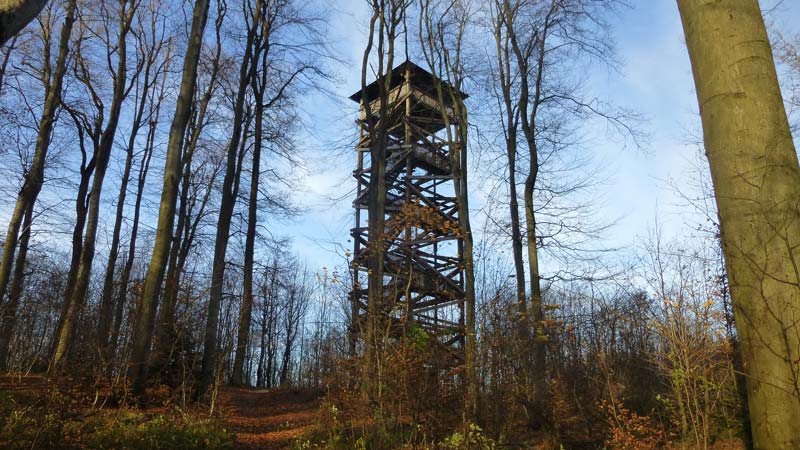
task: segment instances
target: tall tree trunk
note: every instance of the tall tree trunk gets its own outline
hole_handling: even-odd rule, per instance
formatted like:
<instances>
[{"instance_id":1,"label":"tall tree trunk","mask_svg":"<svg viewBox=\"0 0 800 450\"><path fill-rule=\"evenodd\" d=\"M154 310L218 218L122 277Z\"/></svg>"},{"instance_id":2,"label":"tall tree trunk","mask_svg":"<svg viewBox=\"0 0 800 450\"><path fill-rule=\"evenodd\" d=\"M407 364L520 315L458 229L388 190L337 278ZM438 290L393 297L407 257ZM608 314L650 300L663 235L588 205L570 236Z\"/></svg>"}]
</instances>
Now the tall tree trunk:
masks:
<instances>
[{"instance_id":1,"label":"tall tree trunk","mask_svg":"<svg viewBox=\"0 0 800 450\"><path fill-rule=\"evenodd\" d=\"M465 300L465 357L467 389L465 404L465 413L469 420L473 420L477 410L478 385L476 361L477 353L477 339L475 318L476 304L473 239L469 214L467 163L467 115L463 103L455 109L463 128L456 146L454 160L456 169L453 174L457 181L455 185L455 192L459 210L459 225L462 242L462 257L464 262Z\"/></svg>"},{"instance_id":2,"label":"tall tree trunk","mask_svg":"<svg viewBox=\"0 0 800 450\"><path fill-rule=\"evenodd\" d=\"M64 300L61 307L61 313L58 319L54 336L58 336L61 332L63 325L63 321L67 316L77 275L83 244L83 237L88 211L88 195L91 179L94 171L97 154L93 151L87 162L86 139L86 131L79 115L71 110L69 112L73 119L77 130L82 158L80 170L80 179L78 185L75 206L76 217L71 239L71 258L63 295ZM57 344L57 339L53 340L53 353ZM93 148L97 148L97 144L93 142Z\"/></svg>"},{"instance_id":3,"label":"tall tree trunk","mask_svg":"<svg viewBox=\"0 0 800 450\"><path fill-rule=\"evenodd\" d=\"M246 233L244 264L244 288L238 323L237 343L232 372L232 384L238 384L245 382L242 376L244 361L250 338L250 327L252 318L253 296L253 275L254 255L257 221L258 196L260 172L260 163L263 137L264 91L266 87L266 80L267 68L263 65L260 80L254 79L253 84L255 95L255 117L254 144L252 160L252 170L248 206L248 221Z\"/></svg>"},{"instance_id":4,"label":"tall tree trunk","mask_svg":"<svg viewBox=\"0 0 800 450\"><path fill-rule=\"evenodd\" d=\"M397 27L405 13L406 3L400 4L392 2L372 2L373 14L371 19L368 43L363 53L361 81L362 93L362 107L368 112L365 116L370 142L370 180L368 190L368 233L370 246L367 250L368 284L368 296L364 340L365 344L364 359L364 369L362 375L362 393L366 399L375 401L381 398L380 377L378 369L382 346L379 337L379 331L383 329L385 300L384 295L384 279L386 175L387 141L389 91L394 60L394 49ZM367 75L370 71L370 59L376 32L375 24L378 23L377 34L377 50L378 68L377 72L378 96L373 102L378 102L377 120L371 113L373 110L367 95Z\"/></svg>"},{"instance_id":5,"label":"tall tree trunk","mask_svg":"<svg viewBox=\"0 0 800 450\"><path fill-rule=\"evenodd\" d=\"M238 185L238 168L237 159L244 153L244 148L240 149L240 144L246 139L242 130L245 120L245 98L248 85L254 75L255 67L253 52L258 20L256 16L248 30L246 46L240 67L237 91L234 107L231 138L228 144L224 178L222 187L221 202L217 223L209 300L207 310L200 384L198 394L204 396L213 385L217 358L217 340L219 316L225 268L225 262L232 218L236 197L234 185ZM258 0L254 9L257 15L260 13L260 0Z\"/></svg>"},{"instance_id":6,"label":"tall tree trunk","mask_svg":"<svg viewBox=\"0 0 800 450\"><path fill-rule=\"evenodd\" d=\"M509 213L511 230L512 257L514 262L516 295L518 315L518 333L520 342L525 343L529 338L529 321L527 315L527 303L521 225L519 210L519 196L517 190L517 139L519 123L519 111L514 105L512 98L512 64L509 34L502 31L506 28L506 20L508 1L496 2L494 34L497 56L497 82L500 88L503 108L501 119L504 125L504 129L508 170L509 204Z\"/></svg>"},{"instance_id":7,"label":"tall tree trunk","mask_svg":"<svg viewBox=\"0 0 800 450\"><path fill-rule=\"evenodd\" d=\"M267 344L267 352L265 372L265 387L274 387L274 374L277 340L277 334L276 330L278 291L280 284L278 269L278 262L276 258L273 263L269 277L269 283L265 295L265 309L263 317L266 323L266 329L265 333Z\"/></svg>"},{"instance_id":8,"label":"tall tree trunk","mask_svg":"<svg viewBox=\"0 0 800 450\"><path fill-rule=\"evenodd\" d=\"M297 291L298 287L294 285L289 288L287 309L286 314L284 347L281 359L279 382L281 386L286 386L289 379L290 364L296 330L294 319L295 310L298 306L297 304L298 298ZM296 282L296 278L292 283Z\"/></svg>"},{"instance_id":9,"label":"tall tree trunk","mask_svg":"<svg viewBox=\"0 0 800 450\"><path fill-rule=\"evenodd\" d=\"M33 206L41 190L44 178L44 167L51 140L51 136L54 124L56 111L61 101L61 94L69 49L70 37L75 19L75 13L77 0L67 0L64 25L61 30L57 59L51 79L46 80L46 88L45 101L40 119L34 155L13 209L6 236L0 261L0 302L6 293L18 240L20 228L25 212Z\"/></svg>"},{"instance_id":10,"label":"tall tree trunk","mask_svg":"<svg viewBox=\"0 0 800 450\"><path fill-rule=\"evenodd\" d=\"M139 224L143 196L155 144L156 131L161 117L161 107L166 94L166 84L168 71L164 70L161 74L161 83L158 92L152 91L151 97L148 101L148 130L139 166L130 235L126 259L121 273L114 306L113 326L110 332L107 357L108 361L112 361L116 355L128 296L128 287L136 253ZM132 130L132 135L138 134Z\"/></svg>"},{"instance_id":11,"label":"tall tree trunk","mask_svg":"<svg viewBox=\"0 0 800 450\"><path fill-rule=\"evenodd\" d=\"M140 305L137 312L137 319L133 337L131 373L134 394L144 401L147 376L147 361L157 304L168 256L174 222L175 208L181 165L181 154L186 127L190 119L189 115L197 80L197 69L202 47L203 36L208 16L209 0L197 0L194 5L191 30L184 60L182 78L174 116L168 141L161 200L159 210L159 215L153 252L146 277Z\"/></svg>"},{"instance_id":12,"label":"tall tree trunk","mask_svg":"<svg viewBox=\"0 0 800 450\"><path fill-rule=\"evenodd\" d=\"M111 246L107 263L101 295L98 322L98 348L101 353L101 364L108 365L112 351L109 347L109 335L112 325L113 318L114 282L117 260L119 252L122 223L124 216L124 208L133 160L133 150L130 146L127 152L126 159L117 202ZM132 134L131 140L136 135Z\"/></svg>"},{"instance_id":13,"label":"tall tree trunk","mask_svg":"<svg viewBox=\"0 0 800 450\"><path fill-rule=\"evenodd\" d=\"M723 248L746 375L754 448L775 450L800 448L800 434L797 430L800 417L800 331L796 320L800 315L800 282L796 262L800 255L796 241L800 235L800 169L779 86L768 37L757 0L678 0L695 82L703 128L706 152L709 162L720 219Z\"/></svg>"},{"instance_id":14,"label":"tall tree trunk","mask_svg":"<svg viewBox=\"0 0 800 450\"><path fill-rule=\"evenodd\" d=\"M85 235L75 282L71 296L67 302L68 306L62 324L53 356L51 368L57 371L62 368L69 348L73 339L78 318L85 304L95 251L97 230L99 224L101 193L110 158L127 86L127 45L126 40L135 11L136 5L131 5L129 10L125 9L126 1L120 1L122 9L119 13L119 34L115 49L118 55L112 100L108 121L101 135L96 153L96 167L91 189Z\"/></svg>"},{"instance_id":15,"label":"tall tree trunk","mask_svg":"<svg viewBox=\"0 0 800 450\"><path fill-rule=\"evenodd\" d=\"M191 216L194 212L194 198L189 199L192 186L192 163L199 140L206 123L206 113L217 84L222 47L220 34L222 21L219 17L215 24L216 50L212 65L208 85L199 102L193 104L191 116L193 121L187 129L188 140L182 159L183 172L180 184L178 216L168 260L164 290L164 297L159 314L155 332L156 339L152 365L160 370L164 369L176 343L177 335L175 324L175 313L180 286L180 280L188 256L193 246L198 225L203 216L212 192L216 173L210 177L210 181L203 198L199 210L192 221ZM162 377L169 374L162 372Z\"/></svg>"},{"instance_id":16,"label":"tall tree trunk","mask_svg":"<svg viewBox=\"0 0 800 450\"><path fill-rule=\"evenodd\" d=\"M467 151L468 137L468 113L461 90L463 81L463 68L461 64L461 52L468 11L461 10L462 17L449 8L444 11L443 16L433 19L430 12L430 4L424 0L420 0L421 18L421 39L428 48L423 50L434 77L438 104L447 135L447 141L452 143L450 150L450 162L454 183L454 192L458 209L459 250L464 266L464 321L466 388L466 394L464 398L464 419L472 422L477 411L477 378L476 363L477 345L475 322L475 275L474 271L473 242L469 212ZM444 22L455 23L455 29L451 31L454 40L449 46L443 34L447 32L443 28ZM449 13L455 14L451 22L444 15ZM446 89L442 82L447 82Z\"/></svg>"},{"instance_id":17,"label":"tall tree trunk","mask_svg":"<svg viewBox=\"0 0 800 450\"><path fill-rule=\"evenodd\" d=\"M122 324L126 301L128 296L128 286L135 258L142 200L154 148L155 135L160 116L161 103L164 97L164 86L162 83L162 91L153 110L149 114L151 118L145 147L139 167L138 179L130 234L126 260L120 278L115 305L113 327L110 334L108 346L109 350L108 359L112 360L117 351Z\"/></svg>"},{"instance_id":18,"label":"tall tree trunk","mask_svg":"<svg viewBox=\"0 0 800 450\"><path fill-rule=\"evenodd\" d=\"M262 295L264 304L260 320L260 348L257 368L256 371L256 387L260 388L265 386L264 379L264 372L266 360L267 345L266 338L267 334L268 308L268 288L266 284L264 286Z\"/></svg>"},{"instance_id":19,"label":"tall tree trunk","mask_svg":"<svg viewBox=\"0 0 800 450\"><path fill-rule=\"evenodd\" d=\"M10 343L15 330L17 319L17 313L23 290L24 284L26 259L30 241L32 220L33 220L33 205L25 213L17 258L15 265L11 287L9 292L8 301L0 309L1 322L0 323L0 373L7 372Z\"/></svg>"},{"instance_id":20,"label":"tall tree trunk","mask_svg":"<svg viewBox=\"0 0 800 450\"><path fill-rule=\"evenodd\" d=\"M520 215L519 210L519 195L517 189L516 166L517 150L516 136L506 143L506 154L508 163L509 213L511 228L511 235L512 257L514 262L515 278L515 287L518 315L518 332L521 342L527 342L530 336L526 289L526 279L523 255L523 250Z\"/></svg>"},{"instance_id":21,"label":"tall tree trunk","mask_svg":"<svg viewBox=\"0 0 800 450\"><path fill-rule=\"evenodd\" d=\"M5 0L0 5L0 46L2 46L10 39L15 36L42 11L48 0Z\"/></svg>"},{"instance_id":22,"label":"tall tree trunk","mask_svg":"<svg viewBox=\"0 0 800 450\"><path fill-rule=\"evenodd\" d=\"M122 225L127 194L134 157L134 149L138 132L144 124L143 119L148 96L151 85L150 74L153 62L152 53L147 57L141 91L137 100L138 103L126 149L126 159L118 196L111 245L101 293L98 327L98 342L103 364L109 364L111 355L114 353L109 344L110 333L113 321L114 297L114 282L120 245Z\"/></svg>"},{"instance_id":23,"label":"tall tree trunk","mask_svg":"<svg viewBox=\"0 0 800 450\"><path fill-rule=\"evenodd\" d=\"M532 379L537 410L541 408L547 392L546 342L547 336L544 324L544 313L542 299L534 197L539 171L539 151L536 134L539 130L539 110L543 101L543 85L545 73L545 64L546 46L550 31L551 22L555 13L560 7L553 0L543 20L542 28L538 32L538 41L534 52L523 50L517 36L515 13L509 7L507 1L505 11L507 30L511 47L516 58L520 81L519 99L518 103L521 126L528 149L529 165L524 187L524 203L526 223L526 242L529 271L530 309L529 313L534 334L532 344ZM535 64L535 70L531 71L531 64ZM537 420L544 416L538 414Z\"/></svg>"},{"instance_id":24,"label":"tall tree trunk","mask_svg":"<svg viewBox=\"0 0 800 450\"><path fill-rule=\"evenodd\" d=\"M526 244L528 257L530 290L530 315L533 332L532 351L533 379L536 401L542 402L547 389L546 380L546 348L547 336L544 325L544 313L542 299L539 265L538 245L537 241L535 212L533 204L535 178L539 167L533 167L535 163L531 163L530 172L526 180L524 193L526 222ZM530 160L536 160L535 156L531 156ZM532 154L536 152L534 144Z\"/></svg>"},{"instance_id":25,"label":"tall tree trunk","mask_svg":"<svg viewBox=\"0 0 800 450\"><path fill-rule=\"evenodd\" d=\"M155 334L155 346L152 358L151 365L159 374L163 383L170 383L167 367L177 340L177 332L175 324L175 313L180 287L180 278L183 271L183 248L190 248L192 244L184 236L185 231L189 228L190 214L190 199L192 163L197 140L203 119L205 109L201 106L195 128L183 155L183 174L181 179L177 217L177 221L170 248L164 283L164 292L157 320Z\"/></svg>"}]
</instances>

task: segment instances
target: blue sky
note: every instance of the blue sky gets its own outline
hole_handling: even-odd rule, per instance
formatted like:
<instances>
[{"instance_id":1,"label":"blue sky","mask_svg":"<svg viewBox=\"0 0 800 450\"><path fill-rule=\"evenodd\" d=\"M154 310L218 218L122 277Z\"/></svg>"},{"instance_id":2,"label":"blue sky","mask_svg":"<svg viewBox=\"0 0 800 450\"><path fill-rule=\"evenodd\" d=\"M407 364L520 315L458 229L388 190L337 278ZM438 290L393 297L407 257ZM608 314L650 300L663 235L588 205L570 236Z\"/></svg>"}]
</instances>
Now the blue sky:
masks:
<instances>
[{"instance_id":1,"label":"blue sky","mask_svg":"<svg viewBox=\"0 0 800 450\"><path fill-rule=\"evenodd\" d=\"M698 194L692 188L698 178L697 169L701 131L691 71L676 5L673 0L639 0L612 18L611 23L621 65L617 72L600 67L589 76L588 83L593 94L622 106L634 109L647 118L644 127L650 134L644 147L638 150L603 130L602 126L592 125L592 140L586 146L603 168L608 180L600 190L596 212L608 220L617 220L616 225L605 233L606 245L626 251L635 247L652 229L656 221L668 236L676 237L693 233L693 228L699 219L676 191L675 185L686 195ZM360 59L365 43L368 17L364 1L342 0L334 8L332 31L334 46L348 64L337 71L343 83L335 89L341 96L338 102L316 96L309 101L316 111L311 118L320 131L317 136L308 138L315 148L308 154L321 156L310 163L302 202L309 212L293 224L276 226L277 233L292 236L297 252L303 255L312 267L333 266L342 262L333 241L347 246L348 231L352 224L351 200L345 196L355 183L350 174L354 167L354 151L346 149L346 141L354 132L355 105L350 105L345 97L360 88ZM771 2L762 2L762 8L769 11L767 21L786 33L799 33L800 1ZM480 211L483 187L476 184L473 177L473 225ZM330 201L329 196L343 196L340 201Z\"/></svg>"}]
</instances>

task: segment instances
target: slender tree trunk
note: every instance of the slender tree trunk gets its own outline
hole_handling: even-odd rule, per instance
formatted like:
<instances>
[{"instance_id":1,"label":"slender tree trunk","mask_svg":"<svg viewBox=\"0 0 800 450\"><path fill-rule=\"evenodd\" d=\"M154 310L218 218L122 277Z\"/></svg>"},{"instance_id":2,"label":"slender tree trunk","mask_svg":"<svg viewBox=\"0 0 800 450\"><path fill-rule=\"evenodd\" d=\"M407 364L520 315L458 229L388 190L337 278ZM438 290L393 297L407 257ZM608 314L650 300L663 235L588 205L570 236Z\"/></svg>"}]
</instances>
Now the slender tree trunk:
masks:
<instances>
[{"instance_id":1,"label":"slender tree trunk","mask_svg":"<svg viewBox=\"0 0 800 450\"><path fill-rule=\"evenodd\" d=\"M459 250L464 266L464 316L466 391L464 399L464 417L466 421L473 421L477 410L477 376L476 365L477 345L475 322L475 280L473 250L473 240L469 212L467 151L468 135L468 114L461 90L463 78L463 69L461 65L461 53L464 31L467 21L466 17L454 17L457 28L453 30L454 42L451 49L444 40L442 25L446 18L438 17L433 21L430 14L429 5L425 0L420 0L422 40L429 48L423 50L434 77L438 104L447 135L447 140L453 144L450 150L450 161L454 182L454 191L458 210ZM446 93L442 81L448 82Z\"/></svg>"},{"instance_id":2,"label":"slender tree trunk","mask_svg":"<svg viewBox=\"0 0 800 450\"><path fill-rule=\"evenodd\" d=\"M152 358L151 365L155 369L160 371L161 381L169 384L167 365L176 343L177 337L177 332L175 324L175 313L180 287L180 278L183 271L183 263L186 259L181 258L184 248L190 248L191 244L184 236L184 232L188 229L189 213L189 197L191 186L191 172L196 140L192 139L184 151L183 164L183 173L180 190L177 222L170 249L164 285L164 294L157 321L155 335L155 348ZM199 130L203 111L201 107L201 114L198 120L197 132Z\"/></svg>"},{"instance_id":3,"label":"slender tree trunk","mask_svg":"<svg viewBox=\"0 0 800 450\"><path fill-rule=\"evenodd\" d=\"M131 5L130 10L125 9L125 2L121 2L122 9L119 19L119 35L115 50L118 54L112 101L108 121L101 135L96 153L96 164L89 201L86 229L75 283L62 324L53 356L51 369L57 371L62 368L68 351L73 339L77 322L85 304L95 251L96 238L99 221L102 188L107 170L122 108L122 104L125 99L127 80L127 48L126 39L135 11L135 5Z\"/></svg>"},{"instance_id":4,"label":"slender tree trunk","mask_svg":"<svg viewBox=\"0 0 800 450\"><path fill-rule=\"evenodd\" d=\"M145 282L133 337L131 376L133 383L133 393L144 401L147 376L147 361L157 304L168 256L174 221L175 208L181 165L181 153L185 131L190 118L189 114L197 80L197 69L202 47L203 36L208 16L209 0L197 0L194 6L191 31L184 61L182 79L168 142L162 191L156 235L153 251Z\"/></svg>"},{"instance_id":5,"label":"slender tree trunk","mask_svg":"<svg viewBox=\"0 0 800 450\"><path fill-rule=\"evenodd\" d=\"M256 94L254 142L250 190L248 204L248 222L246 236L244 262L244 289L238 324L237 344L232 373L232 384L239 384L244 382L242 375L244 361L250 338L250 328L252 316L253 296L253 272L255 240L256 236L258 197L262 143L264 104L264 90L266 86L266 67L262 67L263 73L260 82L254 79L253 86Z\"/></svg>"},{"instance_id":6,"label":"slender tree trunk","mask_svg":"<svg viewBox=\"0 0 800 450\"><path fill-rule=\"evenodd\" d=\"M264 316L266 320L266 327L267 353L265 373L265 386L269 388L274 386L274 374L277 340L276 324L277 316L277 307L279 283L278 263L276 258L273 263L272 270L270 275L268 291L265 298L265 311Z\"/></svg>"},{"instance_id":7,"label":"slender tree trunk","mask_svg":"<svg viewBox=\"0 0 800 450\"><path fill-rule=\"evenodd\" d=\"M142 88L139 95L137 108L126 150L126 158L117 203L111 246L107 263L101 295L98 325L98 343L104 365L108 364L113 351L109 345L110 332L112 327L114 303L114 281L120 245L122 225L127 194L133 162L135 144L138 133L142 126L149 91L151 83L150 74L153 61L149 54L142 82Z\"/></svg>"},{"instance_id":8,"label":"slender tree trunk","mask_svg":"<svg viewBox=\"0 0 800 450\"><path fill-rule=\"evenodd\" d=\"M720 219L722 240L734 312L746 374L754 448L776 450L800 448L800 364L800 330L796 321L800 314L800 279L796 263L800 255L796 241L800 235L800 169L779 86L770 46L758 2L754 0L678 0L695 81L707 152Z\"/></svg>"},{"instance_id":9,"label":"slender tree trunk","mask_svg":"<svg viewBox=\"0 0 800 450\"><path fill-rule=\"evenodd\" d=\"M529 165L524 188L524 203L526 223L526 243L529 269L530 309L529 313L534 334L532 345L532 375L534 391L534 400L538 403L537 410L544 403L547 387L546 345L547 336L544 324L544 313L542 301L534 196L539 172L539 158L537 136L539 129L539 117L538 113L543 101L543 84L545 73L545 64L546 46L553 15L559 8L556 2L552 2L542 24L535 52L527 52L522 49L518 40L514 14L506 3L506 21L509 38L516 60L520 76L519 109L522 130L527 144ZM535 71L531 71L531 62L535 62ZM530 61L534 56L536 61Z\"/></svg>"},{"instance_id":10,"label":"slender tree trunk","mask_svg":"<svg viewBox=\"0 0 800 450\"><path fill-rule=\"evenodd\" d=\"M519 335L521 342L527 342L530 336L526 289L526 277L524 264L520 214L519 209L516 173L516 166L517 150L516 137L507 143L506 150L509 174L509 214L511 226L511 235L512 257L514 262L515 278L515 289L517 302Z\"/></svg>"},{"instance_id":11,"label":"slender tree trunk","mask_svg":"<svg viewBox=\"0 0 800 450\"><path fill-rule=\"evenodd\" d=\"M61 94L69 49L69 42L75 18L75 12L77 0L67 0L64 25L62 26L57 58L53 73L52 79L47 81L45 101L40 119L34 155L22 186L16 200L7 231L0 260L0 302L6 292L19 236L19 232L25 212L34 205L42 186L44 179L44 169L55 119L55 115L61 100Z\"/></svg>"},{"instance_id":12,"label":"slender tree trunk","mask_svg":"<svg viewBox=\"0 0 800 450\"><path fill-rule=\"evenodd\" d=\"M534 334L532 346L533 379L536 399L541 402L546 391L546 348L547 336L544 326L544 315L540 280L535 213L533 203L535 179L538 168L531 165L530 172L526 180L524 196L525 202L527 246L529 270L530 294L530 312ZM535 146L532 152L536 153ZM532 161L537 159L531 156Z\"/></svg>"},{"instance_id":13,"label":"slender tree trunk","mask_svg":"<svg viewBox=\"0 0 800 450\"><path fill-rule=\"evenodd\" d=\"M176 344L177 334L175 323L175 313L180 286L180 281L185 265L186 260L193 246L197 228L210 198L216 176L211 177L198 211L192 221L191 216L194 212L195 198L190 199L190 192L192 188L192 164L199 140L206 123L206 113L217 84L221 54L221 47L220 31L222 22L219 17L216 22L216 50L207 87L197 106L193 104L191 116L194 120L187 129L188 139L182 160L183 173L180 184L178 220L173 237L167 265L163 299L156 327L156 339L152 365L162 371L168 363L168 359ZM169 374L162 372L162 377Z\"/></svg>"},{"instance_id":14,"label":"slender tree trunk","mask_svg":"<svg viewBox=\"0 0 800 450\"><path fill-rule=\"evenodd\" d=\"M394 60L394 47L396 35L396 28L404 12L405 4L401 5L390 2L373 2L373 15L371 19L369 39L363 55L362 66L362 106L367 113L365 119L367 123L370 143L370 180L368 190L368 233L369 239L368 258L368 295L365 332L364 370L362 374L363 396L367 399L375 401L380 399L381 393L378 368L382 350L379 333L383 328L385 303L384 292L385 220L388 105L389 91ZM366 89L367 85L367 75L370 71L369 62L376 31L375 27L378 23L377 34L378 38L377 47L378 69L377 73L378 97L372 102L377 102L378 108L377 118L373 116Z\"/></svg>"},{"instance_id":15,"label":"slender tree trunk","mask_svg":"<svg viewBox=\"0 0 800 450\"><path fill-rule=\"evenodd\" d=\"M67 277L67 281L64 296L65 299L70 299L74 288L78 268L83 245L83 237L88 211L90 182L94 172L95 162L95 154L93 154L88 164L81 168L80 179L77 191L75 210L76 212L76 220L73 228L70 266ZM68 307L68 303L64 303L64 311ZM79 131L82 139L83 133ZM81 145L83 151L83 141Z\"/></svg>"},{"instance_id":16,"label":"slender tree trunk","mask_svg":"<svg viewBox=\"0 0 800 450\"><path fill-rule=\"evenodd\" d=\"M17 319L17 313L23 290L24 284L26 259L30 241L32 220L33 220L33 205L25 213L17 258L13 273L13 278L7 302L0 309L0 314L2 317L0 324L0 373L7 372L10 343L16 327Z\"/></svg>"},{"instance_id":17,"label":"slender tree trunk","mask_svg":"<svg viewBox=\"0 0 800 450\"><path fill-rule=\"evenodd\" d=\"M465 413L469 420L474 419L477 409L478 386L476 361L477 351L477 340L475 319L476 305L473 242L469 213L467 182L466 130L467 124L465 120L462 125L465 129L456 146L454 159L457 163L457 170L453 173L456 180L455 192L459 210L459 225L462 242L462 257L464 262L465 300L464 308L465 312L465 363L467 387L465 402ZM466 118L466 112L462 116Z\"/></svg>"},{"instance_id":18,"label":"slender tree trunk","mask_svg":"<svg viewBox=\"0 0 800 450\"><path fill-rule=\"evenodd\" d=\"M200 100L192 105L191 122L187 132L189 140L184 151L182 163L183 173L180 185L178 219L169 255L164 292L164 299L158 318L153 366L164 369L176 343L177 333L175 322L175 313L180 286L180 281L188 255L194 244L194 238L199 223L203 215L212 191L216 173L210 177L210 182L193 222L191 218L195 204L194 199L189 199L192 186L192 163L199 140L206 123L206 114L217 85L222 47L221 34L222 14L220 14L215 23L216 50L207 87Z\"/></svg>"},{"instance_id":19,"label":"slender tree trunk","mask_svg":"<svg viewBox=\"0 0 800 450\"><path fill-rule=\"evenodd\" d=\"M63 321L67 316L77 275L83 244L83 237L88 211L88 194L92 175L95 167L96 155L94 150L87 163L87 156L85 138L85 131L77 115L72 115L77 129L82 157L82 164L80 170L80 180L78 186L75 205L76 219L73 229L71 241L72 243L70 264L63 294L63 301L60 315L58 319L54 336L60 335L63 325ZM57 344L57 339L53 340L53 353Z\"/></svg>"},{"instance_id":20,"label":"slender tree trunk","mask_svg":"<svg viewBox=\"0 0 800 450\"><path fill-rule=\"evenodd\" d=\"M258 20L256 16L248 32L246 46L240 67L237 94L234 106L234 115L232 123L232 135L228 145L220 208L217 224L209 301L207 307L206 322L200 384L198 394L205 395L213 385L217 358L217 340L219 316L225 268L225 261L230 232L231 221L236 199L233 185L238 184L237 175L238 170L237 157L245 151L239 144L245 140L242 130L245 120L245 98L247 87L254 74L255 66L253 52ZM260 2L258 0L255 8L256 14L260 13Z\"/></svg>"},{"instance_id":21,"label":"slender tree trunk","mask_svg":"<svg viewBox=\"0 0 800 450\"><path fill-rule=\"evenodd\" d=\"M527 303L521 225L519 210L519 196L517 190L517 140L519 117L519 111L513 105L512 95L511 54L509 33L502 30L507 29L506 21L508 2L497 3L494 32L497 55L497 80L501 93L503 110L501 118L505 127L505 139L508 170L509 202L509 213L511 230L512 257L514 262L516 295L518 315L518 333L520 342L527 342L529 338L529 321L527 315Z\"/></svg>"},{"instance_id":22,"label":"slender tree trunk","mask_svg":"<svg viewBox=\"0 0 800 450\"><path fill-rule=\"evenodd\" d=\"M153 92L149 100L148 123L148 130L137 176L137 189L134 204L133 215L126 260L121 272L119 284L117 291L117 299L114 305L114 314L113 327L110 333L108 348L109 349L108 360L112 360L117 352L128 294L128 286L135 258L142 200L155 144L155 138L158 125L160 121L162 102L166 95L166 83L168 71L164 70L160 74L162 79L158 93Z\"/></svg>"},{"instance_id":23,"label":"slender tree trunk","mask_svg":"<svg viewBox=\"0 0 800 450\"><path fill-rule=\"evenodd\" d=\"M260 349L257 368L256 371L256 387L260 388L265 386L264 380L265 378L264 373L266 358L267 346L266 337L267 333L268 309L268 301L267 286L264 284L263 295L262 293L264 304L261 315L260 326Z\"/></svg>"},{"instance_id":24,"label":"slender tree trunk","mask_svg":"<svg viewBox=\"0 0 800 450\"><path fill-rule=\"evenodd\" d=\"M297 286L292 286L290 289L286 315L284 348L281 360L279 382L281 386L287 385L289 373L292 349L296 332L294 321L295 309L297 306Z\"/></svg>"},{"instance_id":25,"label":"slender tree trunk","mask_svg":"<svg viewBox=\"0 0 800 450\"><path fill-rule=\"evenodd\" d=\"M157 125L160 117L160 108L163 97L163 84L162 93L155 107L155 111L151 111L152 120L150 122L146 146L140 163L136 195L135 199L131 229L126 260L121 273L115 306L113 327L109 340L109 360L113 359L114 355L117 351L125 307L128 295L128 286L135 258L141 208L141 204L154 147L154 142Z\"/></svg>"}]
</instances>

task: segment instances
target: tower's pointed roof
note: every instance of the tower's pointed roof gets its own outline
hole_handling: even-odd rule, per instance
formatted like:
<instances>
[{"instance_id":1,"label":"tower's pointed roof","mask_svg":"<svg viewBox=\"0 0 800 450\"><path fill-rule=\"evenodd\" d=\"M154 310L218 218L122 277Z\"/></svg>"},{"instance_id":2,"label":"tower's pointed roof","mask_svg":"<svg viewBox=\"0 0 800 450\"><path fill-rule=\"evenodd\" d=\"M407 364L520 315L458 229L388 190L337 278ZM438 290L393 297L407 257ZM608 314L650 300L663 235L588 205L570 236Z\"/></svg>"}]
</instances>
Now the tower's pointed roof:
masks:
<instances>
[{"instance_id":1,"label":"tower's pointed roof","mask_svg":"<svg viewBox=\"0 0 800 450\"><path fill-rule=\"evenodd\" d=\"M436 98L436 87L435 83L436 79L431 73L410 61L406 60L391 71L391 88L398 86L404 81L404 73L409 68L411 73L412 85L416 88ZM371 102L377 98L379 94L379 87L377 79L366 87L366 91L367 103ZM359 102L361 101L363 94L361 89L349 97L352 101ZM450 86L446 81L442 81L444 87ZM466 99L468 95L462 92L462 98Z\"/></svg>"}]
</instances>

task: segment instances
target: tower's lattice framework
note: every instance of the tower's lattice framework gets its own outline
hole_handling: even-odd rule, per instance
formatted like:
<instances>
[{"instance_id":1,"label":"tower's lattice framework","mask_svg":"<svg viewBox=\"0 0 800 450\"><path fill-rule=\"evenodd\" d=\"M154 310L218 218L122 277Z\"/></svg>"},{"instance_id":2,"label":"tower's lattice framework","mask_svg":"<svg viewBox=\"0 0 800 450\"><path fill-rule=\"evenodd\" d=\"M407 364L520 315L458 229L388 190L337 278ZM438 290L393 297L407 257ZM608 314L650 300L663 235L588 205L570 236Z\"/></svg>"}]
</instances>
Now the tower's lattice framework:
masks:
<instances>
[{"instance_id":1,"label":"tower's lattice framework","mask_svg":"<svg viewBox=\"0 0 800 450\"><path fill-rule=\"evenodd\" d=\"M353 277L352 306L354 334L360 329L367 311L368 293L368 249L377 244L371 240L380 239L385 250L382 304L377 308L388 320L400 324L412 323L426 331L432 343L442 350L439 363L445 365L456 364L463 359L464 337L464 280L463 243L459 230L459 211L454 191L455 180L452 152L459 145L460 127L464 126L454 114L449 102L439 103L434 76L413 63L405 62L392 71L386 117L375 117L380 109L378 80L349 98L361 104L359 121L360 135L356 146L358 163L354 175L357 181L357 194L353 203L355 210L355 227L351 230L354 246L352 267ZM387 139L385 215L386 223L384 236L375 238L369 235L367 225L370 176L370 139L367 114L373 115L373 121L387 120ZM447 114L447 123L443 118L442 107Z\"/></svg>"}]
</instances>

